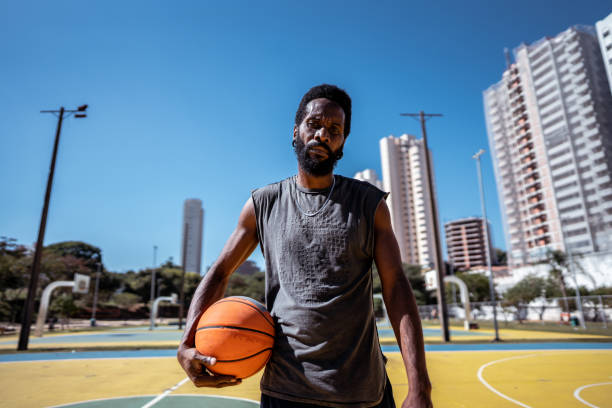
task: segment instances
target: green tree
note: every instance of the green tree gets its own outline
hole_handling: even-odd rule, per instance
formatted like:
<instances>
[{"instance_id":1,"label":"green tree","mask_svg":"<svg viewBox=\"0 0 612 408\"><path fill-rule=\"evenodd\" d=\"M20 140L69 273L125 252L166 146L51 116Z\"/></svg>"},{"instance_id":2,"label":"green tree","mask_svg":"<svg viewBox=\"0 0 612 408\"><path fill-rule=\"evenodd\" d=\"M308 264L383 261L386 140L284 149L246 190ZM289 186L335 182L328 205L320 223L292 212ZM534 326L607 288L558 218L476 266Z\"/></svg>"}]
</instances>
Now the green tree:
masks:
<instances>
[{"instance_id":1,"label":"green tree","mask_svg":"<svg viewBox=\"0 0 612 408\"><path fill-rule=\"evenodd\" d=\"M75 314L78 309L74 301L72 294L62 293L54 297L49 308L50 311L65 320L67 325L69 325L69 319Z\"/></svg>"},{"instance_id":2,"label":"green tree","mask_svg":"<svg viewBox=\"0 0 612 408\"><path fill-rule=\"evenodd\" d=\"M123 308L129 308L142 302L139 296L135 294L126 292L121 292L119 293L114 293L111 297L109 303L113 305L116 305Z\"/></svg>"},{"instance_id":3,"label":"green tree","mask_svg":"<svg viewBox=\"0 0 612 408\"><path fill-rule=\"evenodd\" d=\"M52 253L63 257L70 256L82 260L84 265L92 271L97 271L97 264L101 262L102 257L100 248L94 246L80 241L66 241L64 242L55 243L45 247L45 251L48 253Z\"/></svg>"},{"instance_id":4,"label":"green tree","mask_svg":"<svg viewBox=\"0 0 612 408\"><path fill-rule=\"evenodd\" d=\"M507 252L503 250L498 248L494 248L495 253L496 257L496 265L507 265Z\"/></svg>"},{"instance_id":5,"label":"green tree","mask_svg":"<svg viewBox=\"0 0 612 408\"><path fill-rule=\"evenodd\" d=\"M425 288L425 281L422 268L418 265L402 264L403 271L412 288L417 304L421 305L428 304L431 299L429 293ZM382 288L380 279L375 263L372 267L373 279L373 293L382 293Z\"/></svg>"},{"instance_id":6,"label":"green tree","mask_svg":"<svg viewBox=\"0 0 612 408\"><path fill-rule=\"evenodd\" d=\"M260 271L259 272L255 272L249 275L245 275L241 273L234 273L230 278L225 294L225 296L246 296L262 302L265 300L265 274Z\"/></svg>"},{"instance_id":7,"label":"green tree","mask_svg":"<svg viewBox=\"0 0 612 408\"><path fill-rule=\"evenodd\" d=\"M18 244L14 238L3 237L0 237L0 321L16 322L21 314L26 294L29 272L29 268L31 264L28 250L25 246Z\"/></svg>"},{"instance_id":8,"label":"green tree","mask_svg":"<svg viewBox=\"0 0 612 408\"><path fill-rule=\"evenodd\" d=\"M546 279L532 275L528 275L520 281L506 292L504 295L504 300L517 308L517 318L521 324L522 322L523 312L527 304L544 293L544 295L548 285ZM543 311L541 313L542 316Z\"/></svg>"},{"instance_id":9,"label":"green tree","mask_svg":"<svg viewBox=\"0 0 612 408\"><path fill-rule=\"evenodd\" d=\"M569 277L569 273L570 263L569 258L565 252L557 250L550 250L546 253L546 257L542 262L549 265L548 273L551 280L557 284L561 292L561 296L563 297L564 310L569 312L569 304L567 300L567 286L566 282ZM590 275L585 272L580 263L573 261L572 264L575 272L591 279L595 283ZM586 288L579 288L580 293L587 293Z\"/></svg>"},{"instance_id":10,"label":"green tree","mask_svg":"<svg viewBox=\"0 0 612 408\"><path fill-rule=\"evenodd\" d=\"M480 273L459 272L454 275L463 281L467 285L470 301L476 302L489 301L490 297L489 281L487 276ZM445 284L445 295L448 302L453 302L452 293L452 288L450 284Z\"/></svg>"}]
</instances>

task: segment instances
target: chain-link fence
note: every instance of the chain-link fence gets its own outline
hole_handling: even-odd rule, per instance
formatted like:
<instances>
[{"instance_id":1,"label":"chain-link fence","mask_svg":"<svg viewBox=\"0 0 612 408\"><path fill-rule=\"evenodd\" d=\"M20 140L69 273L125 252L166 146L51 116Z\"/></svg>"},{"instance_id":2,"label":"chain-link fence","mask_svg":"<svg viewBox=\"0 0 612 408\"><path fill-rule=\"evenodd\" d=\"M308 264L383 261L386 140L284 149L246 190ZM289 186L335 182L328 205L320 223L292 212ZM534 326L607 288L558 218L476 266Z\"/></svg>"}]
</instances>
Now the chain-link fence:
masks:
<instances>
[{"instance_id":1,"label":"chain-link fence","mask_svg":"<svg viewBox=\"0 0 612 408\"><path fill-rule=\"evenodd\" d=\"M538 298L529 303L509 303L502 300L495 303L498 321L526 321L557 322L565 324L576 324L579 313L575 297L560 297L558 298ZM606 329L612 319L612 295L596 295L594 296L581 296L581 303L585 321L599 323ZM493 312L494 302L470 302L471 308L470 321L486 321L493 320ZM420 316L422 320L433 320L438 318L438 312L437 305L424 305L419 307ZM447 305L449 318L465 320L465 311L462 304L451 303Z\"/></svg>"}]
</instances>

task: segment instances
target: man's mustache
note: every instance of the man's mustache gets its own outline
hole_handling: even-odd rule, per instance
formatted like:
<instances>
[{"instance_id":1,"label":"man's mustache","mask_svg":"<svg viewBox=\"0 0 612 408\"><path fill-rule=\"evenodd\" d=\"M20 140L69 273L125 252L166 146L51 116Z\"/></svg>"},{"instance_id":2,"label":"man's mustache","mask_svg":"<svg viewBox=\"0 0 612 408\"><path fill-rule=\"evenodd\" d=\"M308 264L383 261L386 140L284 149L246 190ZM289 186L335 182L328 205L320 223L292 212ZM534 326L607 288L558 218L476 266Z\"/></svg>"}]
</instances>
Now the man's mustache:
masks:
<instances>
[{"instance_id":1,"label":"man's mustache","mask_svg":"<svg viewBox=\"0 0 612 408\"><path fill-rule=\"evenodd\" d=\"M311 149L316 147L320 147L325 149L330 156L333 154L333 153L330 147L325 144L325 143L317 141L310 141L306 146L307 149Z\"/></svg>"}]
</instances>

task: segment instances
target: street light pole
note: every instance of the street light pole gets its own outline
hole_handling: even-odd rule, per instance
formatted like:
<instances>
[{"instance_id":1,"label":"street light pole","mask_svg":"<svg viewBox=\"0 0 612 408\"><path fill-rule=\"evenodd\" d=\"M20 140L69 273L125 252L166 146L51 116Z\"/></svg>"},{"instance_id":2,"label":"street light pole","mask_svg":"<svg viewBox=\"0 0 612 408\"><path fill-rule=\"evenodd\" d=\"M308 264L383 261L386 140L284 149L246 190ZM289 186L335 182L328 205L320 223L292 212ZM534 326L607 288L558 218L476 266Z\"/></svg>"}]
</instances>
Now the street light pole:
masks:
<instances>
[{"instance_id":1,"label":"street light pole","mask_svg":"<svg viewBox=\"0 0 612 408\"><path fill-rule=\"evenodd\" d=\"M27 295L22 318L20 334L17 350L22 351L28 349L29 336L31 328L31 323L34 309L34 305L40 272L40 266L42 255L44 238L49 205L54 175L56 161L62 125L65 114L74 114L75 118L84 118L87 105L83 105L74 110L66 110L63 106L58 110L44 110L40 113L50 113L57 114L58 119L52 156L42 212L37 241L35 249Z\"/></svg>"},{"instance_id":2,"label":"street light pole","mask_svg":"<svg viewBox=\"0 0 612 408\"><path fill-rule=\"evenodd\" d=\"M101 262L98 262L97 265L96 277L94 290L94 294L92 312L92 316L90 320L90 323L92 327L96 327L96 311L98 298L99 282L101 266Z\"/></svg>"},{"instance_id":3,"label":"street light pole","mask_svg":"<svg viewBox=\"0 0 612 408\"><path fill-rule=\"evenodd\" d=\"M156 279L155 281L156 273L156 263L157 247L155 244L153 247L153 264L151 280L151 289L150 294L151 301L152 303L155 299L155 287Z\"/></svg>"},{"instance_id":4,"label":"street light pole","mask_svg":"<svg viewBox=\"0 0 612 408\"><path fill-rule=\"evenodd\" d=\"M483 186L482 173L480 161L480 156L486 152L482 149L472 156L476 160L479 185L481 206L483 217L483 224L485 244L486 259L489 276L489 283L490 295L493 305L493 315L495 334L494 342L500 342L496 309L496 301L491 263L489 240L488 223L486 212L484 190Z\"/></svg>"},{"instance_id":5,"label":"street light pole","mask_svg":"<svg viewBox=\"0 0 612 408\"><path fill-rule=\"evenodd\" d=\"M150 330L153 330L155 323L153 317L153 307L155 299L156 268L156 261L157 247L155 244L153 247L153 265L151 279L150 298L151 306L150 304L151 321Z\"/></svg>"}]
</instances>

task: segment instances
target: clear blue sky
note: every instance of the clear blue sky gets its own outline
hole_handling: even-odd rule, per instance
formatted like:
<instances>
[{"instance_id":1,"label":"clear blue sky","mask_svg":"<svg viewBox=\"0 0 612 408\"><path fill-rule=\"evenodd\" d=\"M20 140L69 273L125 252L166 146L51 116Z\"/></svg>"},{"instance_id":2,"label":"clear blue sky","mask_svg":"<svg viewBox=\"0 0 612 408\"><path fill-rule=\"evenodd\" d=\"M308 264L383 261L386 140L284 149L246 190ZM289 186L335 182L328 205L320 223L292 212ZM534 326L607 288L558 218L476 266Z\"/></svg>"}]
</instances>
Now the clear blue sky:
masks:
<instances>
[{"instance_id":1,"label":"clear blue sky","mask_svg":"<svg viewBox=\"0 0 612 408\"><path fill-rule=\"evenodd\" d=\"M159 247L158 262L171 256L179 262L183 200L194 196L203 200L205 209L204 266L212 264L235 225L239 212L252 189L295 174L296 165L290 142L295 110L304 91L321 82L335 83L349 91L354 103L352 131L336 172L349 176L367 167L380 173L379 139L391 134L420 134L419 123L398 113L424 111L445 114L427 123L434 160L441 221L480 214L475 164L471 156L480 148L488 149L482 103L482 91L500 79L505 63L502 49L552 36L575 24L593 25L612 11L606 1L386 1L303 1L187 2L127 1L7 1L0 4L0 89L0 235L16 238L21 244L35 243L57 119L39 110L90 104L88 119L67 119L64 124L49 215L45 244L66 240L82 240L102 248L106 267L117 272L152 265L153 244ZM489 154L483 156L487 202L496 247L506 247ZM257 249L252 259L261 264L261 253Z\"/></svg>"}]
</instances>

